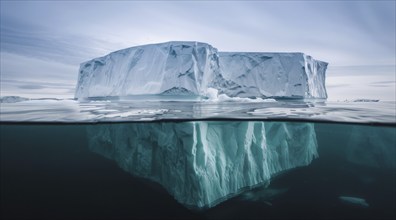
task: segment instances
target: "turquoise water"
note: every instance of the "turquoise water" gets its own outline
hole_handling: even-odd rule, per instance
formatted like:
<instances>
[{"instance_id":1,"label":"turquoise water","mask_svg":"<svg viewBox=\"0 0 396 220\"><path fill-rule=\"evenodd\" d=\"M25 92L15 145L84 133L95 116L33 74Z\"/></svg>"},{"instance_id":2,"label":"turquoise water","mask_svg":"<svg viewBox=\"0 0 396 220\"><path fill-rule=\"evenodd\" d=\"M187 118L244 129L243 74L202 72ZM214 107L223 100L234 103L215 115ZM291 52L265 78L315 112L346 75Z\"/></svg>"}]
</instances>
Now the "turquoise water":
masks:
<instances>
[{"instance_id":1,"label":"turquoise water","mask_svg":"<svg viewBox=\"0 0 396 220\"><path fill-rule=\"evenodd\" d=\"M25 102L1 103L0 141L1 153L1 218L39 218L43 219L108 218L134 219L139 218L208 219L338 219L342 218L359 219L396 219L396 133L394 103L368 102L342 102L338 103L287 101L258 103L252 102L198 103L190 100L183 105L178 102L145 102L139 106L137 102L100 100L93 102L77 102L73 100L35 100ZM193 206L190 201L198 201L205 192L216 200L203 207ZM232 191L227 182L253 184ZM226 195L216 194L217 180ZM231 148L238 149L236 154L229 153ZM264 170L256 166L265 164ZM217 172L210 176L212 168Z\"/></svg>"}]
</instances>

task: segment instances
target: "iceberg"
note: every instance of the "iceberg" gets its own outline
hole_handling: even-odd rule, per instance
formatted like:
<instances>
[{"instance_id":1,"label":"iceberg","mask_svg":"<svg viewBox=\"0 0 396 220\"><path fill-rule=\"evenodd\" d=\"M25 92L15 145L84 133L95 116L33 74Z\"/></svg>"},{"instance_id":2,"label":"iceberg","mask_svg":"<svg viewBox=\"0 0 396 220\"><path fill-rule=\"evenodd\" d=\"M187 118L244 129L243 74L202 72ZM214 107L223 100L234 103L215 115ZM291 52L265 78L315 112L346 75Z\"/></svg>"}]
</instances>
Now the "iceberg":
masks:
<instances>
[{"instance_id":1,"label":"iceberg","mask_svg":"<svg viewBox=\"0 0 396 220\"><path fill-rule=\"evenodd\" d=\"M267 185L271 177L283 171L300 166L305 166L318 156L316 135L313 124L305 123L270 122L250 121L232 122L197 121L193 122L130 123L120 124L100 124L87 126L87 132L88 142L90 150L116 162L122 169L136 176L146 178L156 182L163 186L177 201L189 208L206 208L211 207L247 189L257 186Z\"/></svg>"},{"instance_id":2,"label":"iceberg","mask_svg":"<svg viewBox=\"0 0 396 220\"><path fill-rule=\"evenodd\" d=\"M165 94L178 95L191 95L204 96L208 93L208 89L216 89L220 94L224 94L230 97L289 98L327 98L325 83L325 74L327 63L315 60L302 53L254 53L232 52L220 52L209 44L197 42L168 42L164 43L138 46L113 52L108 55L85 62L80 65L75 95L79 99L93 97Z\"/></svg>"}]
</instances>

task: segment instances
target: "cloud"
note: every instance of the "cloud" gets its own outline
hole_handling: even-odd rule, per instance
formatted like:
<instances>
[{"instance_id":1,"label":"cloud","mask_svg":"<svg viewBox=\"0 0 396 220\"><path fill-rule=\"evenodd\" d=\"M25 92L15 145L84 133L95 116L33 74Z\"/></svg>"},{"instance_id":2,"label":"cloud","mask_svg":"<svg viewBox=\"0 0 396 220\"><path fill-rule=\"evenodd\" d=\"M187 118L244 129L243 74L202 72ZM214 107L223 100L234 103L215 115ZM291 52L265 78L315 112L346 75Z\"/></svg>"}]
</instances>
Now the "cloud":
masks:
<instances>
[{"instance_id":1,"label":"cloud","mask_svg":"<svg viewBox=\"0 0 396 220\"><path fill-rule=\"evenodd\" d=\"M25 56L29 56L41 59L53 61L60 63L77 65L96 56L103 55L109 52L100 45L108 45L110 44L97 39L84 36L58 32L38 25L22 22L13 18L3 17L2 19L0 31L1 39L1 51L10 53L19 54Z\"/></svg>"},{"instance_id":2,"label":"cloud","mask_svg":"<svg viewBox=\"0 0 396 220\"><path fill-rule=\"evenodd\" d=\"M60 63L54 61L44 60L33 57L27 57L15 54L12 54L4 52L0 52L0 69L1 73L0 82L0 88L1 96L10 95L14 95L32 98L49 97L73 97L74 93L70 91L75 87L77 80L78 66L76 66Z\"/></svg>"},{"instance_id":3,"label":"cloud","mask_svg":"<svg viewBox=\"0 0 396 220\"><path fill-rule=\"evenodd\" d=\"M53 83L42 81L31 81L5 80L1 80L0 85L1 87L0 92L0 96L18 96L30 98L72 98L74 95L75 85L71 84Z\"/></svg>"},{"instance_id":4,"label":"cloud","mask_svg":"<svg viewBox=\"0 0 396 220\"><path fill-rule=\"evenodd\" d=\"M362 98L386 100L396 100L396 83L395 66L368 66L358 67L354 66L350 67L340 67L329 69L326 80L326 84L329 100L357 99ZM333 74L333 70L337 72L337 74Z\"/></svg>"},{"instance_id":5,"label":"cloud","mask_svg":"<svg viewBox=\"0 0 396 220\"><path fill-rule=\"evenodd\" d=\"M380 81L369 83L373 85L380 84L395 84L396 82L396 81L392 80L390 81Z\"/></svg>"},{"instance_id":6,"label":"cloud","mask_svg":"<svg viewBox=\"0 0 396 220\"><path fill-rule=\"evenodd\" d=\"M335 85L330 84L326 84L326 88L332 89L333 88L347 87L351 85L349 84L333 84Z\"/></svg>"},{"instance_id":7,"label":"cloud","mask_svg":"<svg viewBox=\"0 0 396 220\"><path fill-rule=\"evenodd\" d=\"M45 87L41 85L36 85L27 84L23 85L19 85L18 88L23 89L32 90L41 89L45 88Z\"/></svg>"},{"instance_id":8,"label":"cloud","mask_svg":"<svg viewBox=\"0 0 396 220\"><path fill-rule=\"evenodd\" d=\"M395 2L328 2L176 2L137 2L119 1L113 2L99 1L94 3L89 1L79 2L63 2L2 2L2 41L7 51L18 50L24 54L34 54L54 58L61 62L62 58L69 63L78 63L105 54L114 50L139 44L155 43L176 40L193 40L207 42L223 51L258 51L305 52L319 59L327 61L332 65L374 65L395 64L395 10Z\"/></svg>"},{"instance_id":9,"label":"cloud","mask_svg":"<svg viewBox=\"0 0 396 220\"><path fill-rule=\"evenodd\" d=\"M55 61L42 59L34 57L16 54L5 52L0 52L1 60L0 59L1 80L37 81L70 82L76 82L78 70L79 67L77 65L73 65L61 63Z\"/></svg>"},{"instance_id":10,"label":"cloud","mask_svg":"<svg viewBox=\"0 0 396 220\"><path fill-rule=\"evenodd\" d=\"M381 81L373 82L369 83L369 86L376 87L388 87L395 88L396 86L396 81L392 80L388 81Z\"/></svg>"}]
</instances>

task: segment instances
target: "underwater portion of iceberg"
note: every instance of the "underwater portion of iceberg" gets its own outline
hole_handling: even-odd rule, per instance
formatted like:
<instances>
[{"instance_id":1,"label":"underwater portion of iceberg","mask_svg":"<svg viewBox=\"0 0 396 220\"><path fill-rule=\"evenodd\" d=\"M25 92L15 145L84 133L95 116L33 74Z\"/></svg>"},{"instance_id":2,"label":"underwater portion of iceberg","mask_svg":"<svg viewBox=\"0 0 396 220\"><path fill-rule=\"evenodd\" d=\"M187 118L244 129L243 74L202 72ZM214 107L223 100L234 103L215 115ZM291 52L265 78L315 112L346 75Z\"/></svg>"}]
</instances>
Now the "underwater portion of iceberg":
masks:
<instances>
[{"instance_id":1,"label":"underwater portion of iceberg","mask_svg":"<svg viewBox=\"0 0 396 220\"><path fill-rule=\"evenodd\" d=\"M78 81L74 98L161 94L206 96L208 89L216 89L221 94L225 94L231 97L259 97L264 98L273 97L296 98L327 98L325 86L325 74L327 63L315 60L308 56L301 53L260 53L218 52L217 49L206 43L190 42L169 42L165 43L139 46L113 52L106 56L94 59L81 64L78 77Z\"/></svg>"},{"instance_id":2,"label":"underwater portion of iceberg","mask_svg":"<svg viewBox=\"0 0 396 220\"><path fill-rule=\"evenodd\" d=\"M282 171L295 167L308 165L317 156L317 142L313 124L308 123L258 122L247 121L241 122L214 122L200 121L202 122L110 124L91 125L87 129L89 146L91 150L117 162L122 169L134 175L150 179L160 184L178 201L185 206L193 208L201 208L210 207L244 190L255 186L268 184L272 176Z\"/></svg>"}]
</instances>

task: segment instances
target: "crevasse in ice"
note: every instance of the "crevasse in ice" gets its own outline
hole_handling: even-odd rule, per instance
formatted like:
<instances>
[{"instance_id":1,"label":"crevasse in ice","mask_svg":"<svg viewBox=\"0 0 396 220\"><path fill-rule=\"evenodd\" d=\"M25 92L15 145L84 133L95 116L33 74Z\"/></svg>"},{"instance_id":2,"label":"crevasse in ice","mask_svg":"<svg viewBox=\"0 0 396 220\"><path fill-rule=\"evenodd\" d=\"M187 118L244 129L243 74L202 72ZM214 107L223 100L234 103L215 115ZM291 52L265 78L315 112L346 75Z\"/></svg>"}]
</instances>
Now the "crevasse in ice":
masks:
<instances>
[{"instance_id":1,"label":"crevasse in ice","mask_svg":"<svg viewBox=\"0 0 396 220\"><path fill-rule=\"evenodd\" d=\"M205 96L209 88L218 90L219 94L223 94L233 97L260 97L264 98L273 97L296 98L327 98L325 83L325 74L327 63L315 60L302 53L256 53L234 52L220 52L209 44L196 42L168 42L157 44L138 46L116 51L106 56L94 59L81 64L78 77L78 81L75 94L76 98L157 94L181 94Z\"/></svg>"},{"instance_id":2,"label":"crevasse in ice","mask_svg":"<svg viewBox=\"0 0 396 220\"><path fill-rule=\"evenodd\" d=\"M117 162L122 169L134 175L150 179L159 183L178 201L188 207L199 208L210 207L246 189L259 185L268 184L272 176L282 171L295 167L308 165L317 155L317 142L313 124L307 123L263 122L248 121L238 122L230 122L198 121L199 122L165 123L136 123L91 125L87 129L89 146L91 150Z\"/></svg>"}]
</instances>

